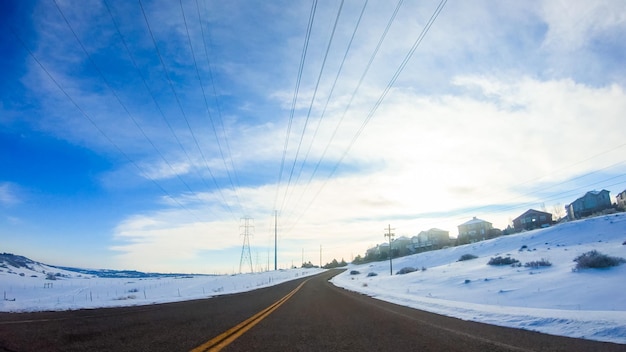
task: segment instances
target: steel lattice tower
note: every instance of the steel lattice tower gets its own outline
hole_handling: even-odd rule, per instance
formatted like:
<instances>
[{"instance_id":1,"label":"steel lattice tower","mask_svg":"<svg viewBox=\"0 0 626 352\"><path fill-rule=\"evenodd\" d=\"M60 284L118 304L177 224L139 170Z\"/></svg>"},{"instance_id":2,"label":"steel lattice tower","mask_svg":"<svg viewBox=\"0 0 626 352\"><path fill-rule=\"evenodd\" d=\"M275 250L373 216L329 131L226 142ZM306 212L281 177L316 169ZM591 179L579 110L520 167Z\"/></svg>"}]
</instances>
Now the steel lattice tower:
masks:
<instances>
[{"instance_id":1,"label":"steel lattice tower","mask_svg":"<svg viewBox=\"0 0 626 352\"><path fill-rule=\"evenodd\" d=\"M244 237L243 242L241 255L239 273L242 273L242 269L244 262L248 262L250 266L250 272L253 272L253 268L251 255L249 239L250 233L250 229L255 227L249 223L254 219L248 218L241 218L245 222L240 227L244 227L244 231L240 234Z\"/></svg>"}]
</instances>

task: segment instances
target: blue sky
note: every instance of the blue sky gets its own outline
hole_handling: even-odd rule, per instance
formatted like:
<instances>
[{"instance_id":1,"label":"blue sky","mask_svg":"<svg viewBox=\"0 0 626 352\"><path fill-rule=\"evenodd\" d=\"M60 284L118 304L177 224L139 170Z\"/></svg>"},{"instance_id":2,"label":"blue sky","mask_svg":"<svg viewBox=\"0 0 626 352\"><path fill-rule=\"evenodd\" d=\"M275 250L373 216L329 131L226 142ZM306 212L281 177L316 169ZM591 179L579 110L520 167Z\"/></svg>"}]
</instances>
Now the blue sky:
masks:
<instances>
[{"instance_id":1,"label":"blue sky","mask_svg":"<svg viewBox=\"0 0 626 352\"><path fill-rule=\"evenodd\" d=\"M239 271L244 217L255 219L250 241L254 270L273 266L274 209L278 210L279 266L299 265L302 259L318 264L321 245L324 264L335 258L349 260L382 240L388 223L398 235L410 236L432 227L444 228L456 237L458 225L477 215L501 228L529 208L559 208L593 189L608 189L613 197L626 188L624 124L626 73L626 5L622 1L526 2L504 1L401 1L322 1L53 1L4 1L1 6L0 56L0 251L19 253L50 264L166 272L230 273Z\"/></svg>"}]
</instances>

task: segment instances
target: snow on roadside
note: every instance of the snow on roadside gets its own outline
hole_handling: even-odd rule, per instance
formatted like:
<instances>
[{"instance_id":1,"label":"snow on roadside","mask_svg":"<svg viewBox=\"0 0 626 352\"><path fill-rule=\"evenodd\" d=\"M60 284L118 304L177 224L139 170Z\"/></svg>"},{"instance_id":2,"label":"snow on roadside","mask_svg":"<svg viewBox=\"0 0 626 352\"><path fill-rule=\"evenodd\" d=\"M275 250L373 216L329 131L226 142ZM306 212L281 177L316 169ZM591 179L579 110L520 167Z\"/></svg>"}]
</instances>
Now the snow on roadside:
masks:
<instances>
[{"instance_id":1,"label":"snow on roadside","mask_svg":"<svg viewBox=\"0 0 626 352\"><path fill-rule=\"evenodd\" d=\"M389 276L389 261L372 263L356 266L332 279L334 285L394 303L463 319L572 337L626 344L626 282L626 265L605 269L573 270L576 263L572 260L579 255L594 249L604 254L626 258L626 213L561 224L550 228L496 238L491 240L393 259L394 276ZM546 259L552 266L535 269L525 267L497 266L486 265L490 258L496 256L510 256L524 263ZM406 275L395 275L402 267L426 268ZM478 259L458 261L462 254L474 254ZM356 270L360 274L350 275L351 270ZM373 272L378 276L366 276Z\"/></svg>"},{"instance_id":2,"label":"snow on roadside","mask_svg":"<svg viewBox=\"0 0 626 352\"><path fill-rule=\"evenodd\" d=\"M69 310L144 305L207 298L220 295L238 293L275 285L291 280L313 275L324 271L319 269L295 269L233 275L206 276L202 275L184 275L173 277L135 278L100 278L89 275L83 275L46 266L40 268L48 272L59 273L56 280L45 280L46 275L26 268L17 268L3 269L0 273L0 292L4 292L4 300L0 301L0 312L24 312Z\"/></svg>"}]
</instances>

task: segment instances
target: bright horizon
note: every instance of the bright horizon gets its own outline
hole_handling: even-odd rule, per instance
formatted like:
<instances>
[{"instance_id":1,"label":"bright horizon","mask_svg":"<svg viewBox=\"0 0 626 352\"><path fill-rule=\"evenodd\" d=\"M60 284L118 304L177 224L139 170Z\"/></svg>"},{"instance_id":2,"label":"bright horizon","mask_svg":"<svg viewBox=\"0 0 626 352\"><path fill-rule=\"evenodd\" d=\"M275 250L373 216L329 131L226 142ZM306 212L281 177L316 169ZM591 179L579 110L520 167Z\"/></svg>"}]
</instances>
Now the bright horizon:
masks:
<instances>
[{"instance_id":1,"label":"bright horizon","mask_svg":"<svg viewBox=\"0 0 626 352\"><path fill-rule=\"evenodd\" d=\"M239 273L243 239L242 218L253 218L250 243L254 271L274 266L274 211L278 210L278 262L280 269L305 262L322 263L364 255L367 248L383 242L388 224L398 236L410 237L436 226L457 237L457 226L476 216L503 230L512 219L529 209L562 207L592 190L609 189L612 199L626 188L624 113L626 109L626 44L622 39L626 29L626 4L620 1L524 2L405 1L397 5L382 1L332 2L103 1L86 3L56 0L47 2L5 2L1 4L0 161L0 230L3 252L13 252L47 264L156 272Z\"/></svg>"}]
</instances>

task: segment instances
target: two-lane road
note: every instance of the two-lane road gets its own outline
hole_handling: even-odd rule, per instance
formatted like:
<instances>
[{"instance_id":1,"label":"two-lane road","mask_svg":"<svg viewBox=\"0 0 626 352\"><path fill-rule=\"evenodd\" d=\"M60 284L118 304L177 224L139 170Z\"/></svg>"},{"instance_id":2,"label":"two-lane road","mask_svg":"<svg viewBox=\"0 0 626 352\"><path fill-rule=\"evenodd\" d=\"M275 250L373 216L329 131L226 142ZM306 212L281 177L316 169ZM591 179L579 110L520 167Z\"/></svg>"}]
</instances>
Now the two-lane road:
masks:
<instances>
[{"instance_id":1,"label":"two-lane road","mask_svg":"<svg viewBox=\"0 0 626 352\"><path fill-rule=\"evenodd\" d=\"M273 287L246 293L194 301L128 308L20 314L0 314L0 351L189 351L195 348L206 349L221 341L224 351L607 351L626 351L626 345L622 345L559 337L520 330L464 321L390 304L334 287L327 280L339 271L329 271L309 279L300 279Z\"/></svg>"}]
</instances>

